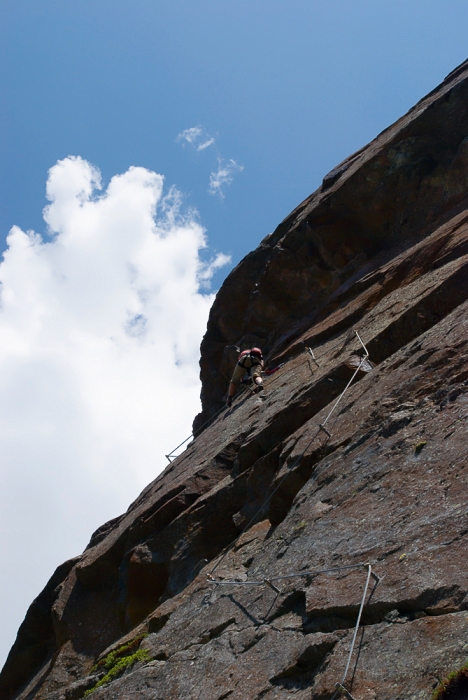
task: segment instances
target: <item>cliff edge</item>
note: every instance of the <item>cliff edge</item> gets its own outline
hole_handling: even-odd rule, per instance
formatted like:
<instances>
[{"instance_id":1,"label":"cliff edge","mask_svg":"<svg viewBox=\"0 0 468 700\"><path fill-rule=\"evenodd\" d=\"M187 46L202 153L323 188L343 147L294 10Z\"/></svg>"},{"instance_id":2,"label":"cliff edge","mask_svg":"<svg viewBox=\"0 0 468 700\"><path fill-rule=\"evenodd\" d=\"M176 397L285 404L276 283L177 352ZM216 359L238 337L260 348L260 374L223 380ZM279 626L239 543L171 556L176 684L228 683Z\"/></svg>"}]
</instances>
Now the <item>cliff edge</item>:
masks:
<instances>
[{"instance_id":1,"label":"cliff edge","mask_svg":"<svg viewBox=\"0 0 468 700\"><path fill-rule=\"evenodd\" d=\"M194 440L122 515L96 531L84 553L59 567L28 611L0 677L0 697L4 700L150 699L247 700L286 698L329 700L340 695L359 700L428 699L440 680L468 658L467 486L468 455L468 60L395 124L328 174L321 187L299 206L231 272L216 297L201 349L202 413L194 420ZM283 366L266 380L264 397L241 391L229 410L222 406L237 353L229 345L248 346L263 347L269 366ZM468 698L468 689L461 686L457 699Z\"/></svg>"}]
</instances>

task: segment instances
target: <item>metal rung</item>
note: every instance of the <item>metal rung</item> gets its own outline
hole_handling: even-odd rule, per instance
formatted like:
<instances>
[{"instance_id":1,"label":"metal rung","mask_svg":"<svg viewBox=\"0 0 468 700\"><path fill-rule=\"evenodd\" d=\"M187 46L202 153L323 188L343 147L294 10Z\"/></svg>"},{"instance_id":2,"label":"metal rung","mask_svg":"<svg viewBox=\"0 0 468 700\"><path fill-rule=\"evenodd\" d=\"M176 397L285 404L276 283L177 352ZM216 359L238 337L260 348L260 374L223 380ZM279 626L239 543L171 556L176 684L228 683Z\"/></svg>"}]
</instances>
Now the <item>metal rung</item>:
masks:
<instances>
[{"instance_id":1,"label":"metal rung","mask_svg":"<svg viewBox=\"0 0 468 700\"><path fill-rule=\"evenodd\" d=\"M307 351L311 355L312 359L317 366L317 367L321 367L320 366L316 358L312 349L311 347L305 346Z\"/></svg>"}]
</instances>

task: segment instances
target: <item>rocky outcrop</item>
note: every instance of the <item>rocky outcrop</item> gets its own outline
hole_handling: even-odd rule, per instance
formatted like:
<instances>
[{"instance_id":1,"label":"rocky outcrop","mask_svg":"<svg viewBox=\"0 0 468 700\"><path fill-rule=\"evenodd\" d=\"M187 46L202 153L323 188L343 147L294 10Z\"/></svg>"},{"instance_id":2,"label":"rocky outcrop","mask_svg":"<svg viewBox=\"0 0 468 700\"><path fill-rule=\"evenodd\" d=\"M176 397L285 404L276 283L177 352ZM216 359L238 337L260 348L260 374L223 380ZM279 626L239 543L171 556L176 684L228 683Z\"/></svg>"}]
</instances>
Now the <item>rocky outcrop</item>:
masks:
<instances>
[{"instance_id":1,"label":"rocky outcrop","mask_svg":"<svg viewBox=\"0 0 468 700\"><path fill-rule=\"evenodd\" d=\"M29 610L0 678L0 695L7 700L73 700L92 694L93 699L130 698L224 700L297 697L330 700L345 672L370 562L377 579L371 579L344 685L357 700L428 697L441 678L464 663L468 654L467 490L468 438L468 62L452 73L443 84L374 141L327 175L320 189L305 201L228 276L215 301L202 347L203 412L195 421L196 438L120 517L97 531L82 556L62 566ZM236 354L226 345L250 346L253 342L265 348L272 366L284 361L282 369L267 379L265 396L239 394L230 410L220 410ZM346 360L362 351L356 329L376 367L369 373L359 372L331 415L330 411L354 374Z\"/></svg>"}]
</instances>

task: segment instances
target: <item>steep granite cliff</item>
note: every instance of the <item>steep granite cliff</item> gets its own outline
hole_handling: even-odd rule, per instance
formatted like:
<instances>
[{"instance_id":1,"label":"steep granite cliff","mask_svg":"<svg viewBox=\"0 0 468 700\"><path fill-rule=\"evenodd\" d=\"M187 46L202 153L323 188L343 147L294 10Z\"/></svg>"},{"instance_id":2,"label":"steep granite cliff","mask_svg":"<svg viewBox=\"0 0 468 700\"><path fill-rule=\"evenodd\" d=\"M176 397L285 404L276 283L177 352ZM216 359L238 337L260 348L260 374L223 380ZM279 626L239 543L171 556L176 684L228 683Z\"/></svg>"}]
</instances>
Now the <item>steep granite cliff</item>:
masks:
<instances>
[{"instance_id":1,"label":"steep granite cliff","mask_svg":"<svg viewBox=\"0 0 468 700\"><path fill-rule=\"evenodd\" d=\"M129 698L223 700L290 698L332 699L340 682L356 700L428 699L440 679L463 664L468 656L467 487L468 453L468 61L396 123L328 174L320 187L231 272L217 295L202 345L202 412L194 422L195 439L121 516L98 529L84 554L60 566L29 610L0 677L1 699L74 700L90 695L96 700ZM229 410L221 409L236 356L232 345L264 347L269 365L285 365L265 381L265 396L240 393ZM351 368L349 358L364 354L361 338L375 367L370 373ZM454 698L468 698L467 684L461 675Z\"/></svg>"}]
</instances>

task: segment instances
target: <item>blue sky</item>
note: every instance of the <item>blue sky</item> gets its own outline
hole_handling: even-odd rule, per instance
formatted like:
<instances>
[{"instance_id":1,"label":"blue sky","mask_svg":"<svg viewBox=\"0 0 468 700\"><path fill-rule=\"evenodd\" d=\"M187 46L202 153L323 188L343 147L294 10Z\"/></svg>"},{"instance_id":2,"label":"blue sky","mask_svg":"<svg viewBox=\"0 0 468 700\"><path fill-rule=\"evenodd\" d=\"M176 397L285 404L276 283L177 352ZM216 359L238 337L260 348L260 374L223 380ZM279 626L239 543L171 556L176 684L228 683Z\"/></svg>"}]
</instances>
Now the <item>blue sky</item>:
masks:
<instances>
[{"instance_id":1,"label":"blue sky","mask_svg":"<svg viewBox=\"0 0 468 700\"><path fill-rule=\"evenodd\" d=\"M0 235L3 241L12 224L45 232L41 215L47 171L58 159L77 154L99 167L105 181L135 164L164 175L167 186L174 185L183 193L185 205L196 208L213 249L231 254L235 264L319 184L327 171L390 124L433 87L467 55L468 6L465 1L376 0L197 0L2 0L2 150ZM225 199L208 193L209 176L218 166L218 158L243 166L224 189ZM180 131L201 125L217 142L200 152L175 142ZM219 285L227 267L214 280Z\"/></svg>"},{"instance_id":2,"label":"blue sky","mask_svg":"<svg viewBox=\"0 0 468 700\"><path fill-rule=\"evenodd\" d=\"M94 528L120 514L166 463L164 456L187 436L199 406L198 353L212 299L207 282L216 290L229 270L316 188L328 171L403 114L467 57L468 3L464 0L103 0L0 0L0 149L0 249L6 252L0 264L0 454L0 575L0 667L28 607L59 563L83 551ZM180 216L177 197L166 197L172 186L179 191L185 218ZM26 233L30 229L44 235L44 240ZM4 239L14 226L7 251Z\"/></svg>"}]
</instances>

